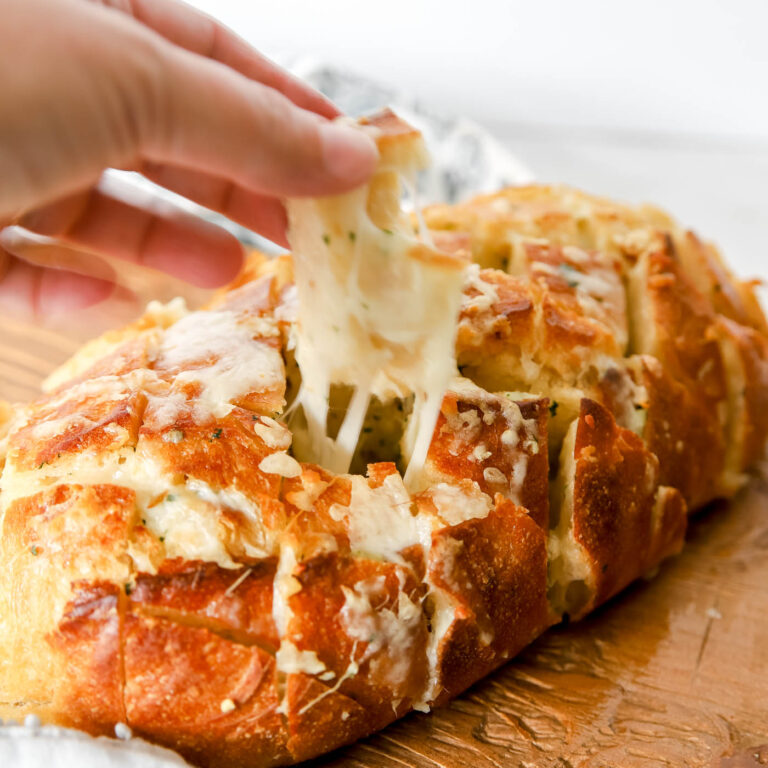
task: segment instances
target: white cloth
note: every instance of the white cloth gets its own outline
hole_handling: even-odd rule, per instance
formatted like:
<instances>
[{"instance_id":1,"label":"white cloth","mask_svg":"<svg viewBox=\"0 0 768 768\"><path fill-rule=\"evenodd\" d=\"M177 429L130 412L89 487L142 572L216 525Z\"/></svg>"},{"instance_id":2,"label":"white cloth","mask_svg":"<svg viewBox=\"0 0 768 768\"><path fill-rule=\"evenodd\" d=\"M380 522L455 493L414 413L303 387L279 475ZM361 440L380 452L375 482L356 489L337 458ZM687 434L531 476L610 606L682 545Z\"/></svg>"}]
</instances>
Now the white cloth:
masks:
<instances>
[{"instance_id":1,"label":"white cloth","mask_svg":"<svg viewBox=\"0 0 768 768\"><path fill-rule=\"evenodd\" d=\"M175 753L129 736L130 732L125 725L116 729L122 738L114 739L103 737L94 738L80 731L53 726L41 726L36 716L28 716L23 724L0 724L0 765L4 768L178 768L190 765Z\"/></svg>"}]
</instances>

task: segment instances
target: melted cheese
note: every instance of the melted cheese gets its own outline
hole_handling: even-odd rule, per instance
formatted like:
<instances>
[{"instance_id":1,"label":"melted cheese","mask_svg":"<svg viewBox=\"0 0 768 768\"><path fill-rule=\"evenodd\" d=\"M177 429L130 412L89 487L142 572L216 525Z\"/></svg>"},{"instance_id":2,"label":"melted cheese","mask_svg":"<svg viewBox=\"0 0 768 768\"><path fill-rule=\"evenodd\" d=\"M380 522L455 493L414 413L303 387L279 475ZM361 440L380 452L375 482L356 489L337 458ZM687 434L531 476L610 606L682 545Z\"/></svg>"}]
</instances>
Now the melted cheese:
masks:
<instances>
[{"instance_id":1,"label":"melted cheese","mask_svg":"<svg viewBox=\"0 0 768 768\"><path fill-rule=\"evenodd\" d=\"M364 478L357 476L351 478L351 497L349 506L332 505L329 512L333 519L346 521L352 551L391 562L402 562L401 551L415 545L421 545L427 552L431 539L431 524L426 517L412 514L411 500L398 473L386 477L380 487L372 489Z\"/></svg>"},{"instance_id":2,"label":"melted cheese","mask_svg":"<svg viewBox=\"0 0 768 768\"><path fill-rule=\"evenodd\" d=\"M302 456L338 472L347 471L356 446L370 398L375 394L382 402L414 393L415 403L409 426L406 453L416 469L423 462L448 381L455 374L454 343L461 296L463 263L457 259L438 253L414 235L408 219L400 210L401 178L411 176L423 158L423 146L419 138L402 143L396 165L381 164L371 183L348 194L330 198L289 200L289 237L293 250L298 297L297 360L303 376L299 397L307 422L310 456ZM338 382L356 387L347 414L335 441L326 435L330 386Z\"/></svg>"},{"instance_id":3,"label":"melted cheese","mask_svg":"<svg viewBox=\"0 0 768 768\"><path fill-rule=\"evenodd\" d=\"M279 333L276 323L259 317L239 316L229 311L202 311L188 314L166 331L156 365L160 369L179 370L175 380L178 385L188 383L200 386L196 404L198 409L203 409L213 417L220 418L228 414L233 408L232 402L250 393L282 387L284 379L282 358L275 346L263 340Z\"/></svg>"},{"instance_id":4,"label":"melted cheese","mask_svg":"<svg viewBox=\"0 0 768 768\"><path fill-rule=\"evenodd\" d=\"M553 518L558 520L557 525L549 532L547 541L548 571L548 595L556 610L562 611L566 609L565 597L569 583L579 581L584 582L589 589L594 589L594 575L587 550L576 540L573 529L574 487L575 460L574 451L578 422L574 421L569 428L563 443L560 456L560 468L556 481L552 499L560 502L553 509Z\"/></svg>"},{"instance_id":5,"label":"melted cheese","mask_svg":"<svg viewBox=\"0 0 768 768\"><path fill-rule=\"evenodd\" d=\"M431 488L429 493L439 515L448 525L455 526L470 519L487 517L492 507L491 498L481 491L477 483L473 481L472 483L463 484L461 487L445 483L439 483ZM506 481L502 473L502 480Z\"/></svg>"},{"instance_id":6,"label":"melted cheese","mask_svg":"<svg viewBox=\"0 0 768 768\"><path fill-rule=\"evenodd\" d=\"M480 273L480 268L478 264L472 264L467 269L465 275L465 290L472 289L478 292L476 296L464 296L462 302L462 310L466 312L486 312L490 311L493 305L499 301L498 291L494 285L481 278Z\"/></svg>"},{"instance_id":7,"label":"melted cheese","mask_svg":"<svg viewBox=\"0 0 768 768\"><path fill-rule=\"evenodd\" d=\"M308 650L300 650L291 642L284 639L281 643L276 655L276 662L278 671L288 674L297 673L301 673L309 675L318 675L326 671L326 666L319 659L316 652Z\"/></svg>"},{"instance_id":8,"label":"melted cheese","mask_svg":"<svg viewBox=\"0 0 768 768\"><path fill-rule=\"evenodd\" d=\"M431 630L428 637L426 652L429 671L429 680L420 702L413 704L416 711L430 712L430 703L440 694L440 659L439 654L442 643L453 625L456 618L456 602L450 594L441 589L432 587L430 597L433 607L433 611L431 619Z\"/></svg>"},{"instance_id":9,"label":"melted cheese","mask_svg":"<svg viewBox=\"0 0 768 768\"><path fill-rule=\"evenodd\" d=\"M230 549L234 543L250 557L267 557L273 552L272 533L264 527L260 507L235 488L215 489L200 479L190 477L184 483L164 470L160 462L140 449L125 448L105 454L78 453L40 469L21 472L7 464L2 479L3 492L1 496L3 511L16 499L29 496L61 483L76 482L83 485L115 485L133 490L143 525L163 543L166 557L213 562L225 568L239 568ZM139 569L154 572L155 568L141 549L134 548L130 553ZM224 508L240 513L236 541L232 537L231 521L226 521L220 513Z\"/></svg>"},{"instance_id":10,"label":"melted cheese","mask_svg":"<svg viewBox=\"0 0 768 768\"><path fill-rule=\"evenodd\" d=\"M345 601L340 613L343 626L348 636L367 644L364 659L384 651L387 657L387 664L373 664L383 672L383 677L395 688L405 683L412 666L413 658L411 647L415 643L416 632L421 624L423 615L421 605L414 602L403 591L399 591L396 611L389 608L374 609L372 602L381 597L381 587L374 582L380 577L358 582L352 588L341 586Z\"/></svg>"},{"instance_id":11,"label":"melted cheese","mask_svg":"<svg viewBox=\"0 0 768 768\"><path fill-rule=\"evenodd\" d=\"M279 452L267 456L260 462L259 469L263 472L269 474L274 474L288 478L296 477L302 474L301 465L291 456L285 453Z\"/></svg>"},{"instance_id":12,"label":"melted cheese","mask_svg":"<svg viewBox=\"0 0 768 768\"><path fill-rule=\"evenodd\" d=\"M301 590L301 584L293 575L298 562L294 548L288 541L281 542L278 565L273 584L273 618L279 636L284 637L292 614L288 601L291 596Z\"/></svg>"},{"instance_id":13,"label":"melted cheese","mask_svg":"<svg viewBox=\"0 0 768 768\"><path fill-rule=\"evenodd\" d=\"M267 446L274 449L285 450L290 446L292 439L291 433L284 425L269 417L265 416L260 416L258 420L254 423L254 431L263 441Z\"/></svg>"}]
</instances>

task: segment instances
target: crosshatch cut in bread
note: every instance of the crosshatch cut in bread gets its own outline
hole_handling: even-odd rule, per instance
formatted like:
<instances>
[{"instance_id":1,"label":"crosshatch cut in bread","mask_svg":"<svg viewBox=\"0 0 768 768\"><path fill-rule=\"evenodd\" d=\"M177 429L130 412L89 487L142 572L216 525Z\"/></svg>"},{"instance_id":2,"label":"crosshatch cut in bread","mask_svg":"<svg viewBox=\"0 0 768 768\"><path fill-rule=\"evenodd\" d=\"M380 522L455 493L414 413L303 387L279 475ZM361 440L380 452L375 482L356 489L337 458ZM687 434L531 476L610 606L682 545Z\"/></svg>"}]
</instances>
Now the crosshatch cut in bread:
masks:
<instances>
[{"instance_id":1,"label":"crosshatch cut in bread","mask_svg":"<svg viewBox=\"0 0 768 768\"><path fill-rule=\"evenodd\" d=\"M151 306L137 322L90 343L48 379L43 396L31 404L0 407L0 715L38 713L44 720L107 735L124 722L140 737L174 748L196 765L261 766L294 763L358 739L414 709L428 712L500 665L562 617L580 618L682 548L689 511L735 493L762 452L768 427L768 342L766 322L751 285L732 276L716 249L653 208L632 208L561 187L510 188L454 206L437 205L411 217L401 210L401 194L427 160L421 136L388 111L362 122L380 146L380 166L368 185L340 197L288 201L293 257L252 256L244 274L201 311L189 312L181 300Z\"/></svg>"}]
</instances>

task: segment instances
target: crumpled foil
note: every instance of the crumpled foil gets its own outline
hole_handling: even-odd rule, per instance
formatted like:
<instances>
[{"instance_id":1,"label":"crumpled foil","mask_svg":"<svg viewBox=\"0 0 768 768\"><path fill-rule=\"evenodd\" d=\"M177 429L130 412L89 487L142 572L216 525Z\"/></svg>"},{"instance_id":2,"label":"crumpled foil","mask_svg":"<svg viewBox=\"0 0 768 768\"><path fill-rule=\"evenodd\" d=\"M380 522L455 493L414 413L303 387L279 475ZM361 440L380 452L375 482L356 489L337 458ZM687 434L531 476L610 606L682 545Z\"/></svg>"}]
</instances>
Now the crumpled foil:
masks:
<instances>
[{"instance_id":1,"label":"crumpled foil","mask_svg":"<svg viewBox=\"0 0 768 768\"><path fill-rule=\"evenodd\" d=\"M423 173L419 181L419 201L422 205L439 202L454 203L479 193L495 191L505 186L529 183L534 179L532 172L502 144L478 124L464 118L439 115L417 100L396 89L379 84L359 75L308 60L298 60L287 64L293 72L330 98L344 113L354 116L368 114L386 106L390 107L400 116L422 132L432 157L432 167Z\"/></svg>"}]
</instances>

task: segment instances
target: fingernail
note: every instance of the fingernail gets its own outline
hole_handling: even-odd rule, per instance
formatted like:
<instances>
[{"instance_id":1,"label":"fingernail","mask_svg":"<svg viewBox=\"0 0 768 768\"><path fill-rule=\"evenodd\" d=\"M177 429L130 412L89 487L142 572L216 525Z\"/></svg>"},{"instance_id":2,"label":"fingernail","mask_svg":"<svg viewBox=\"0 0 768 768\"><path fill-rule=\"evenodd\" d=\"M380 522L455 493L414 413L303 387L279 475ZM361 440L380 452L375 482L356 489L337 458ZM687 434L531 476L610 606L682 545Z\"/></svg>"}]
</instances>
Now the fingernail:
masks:
<instances>
[{"instance_id":1,"label":"fingernail","mask_svg":"<svg viewBox=\"0 0 768 768\"><path fill-rule=\"evenodd\" d=\"M351 184L363 182L371 175L378 157L378 151L374 142L370 137L361 131L342 125L331 123L326 123L319 126L323 160L326 171L336 178Z\"/></svg>"}]
</instances>

